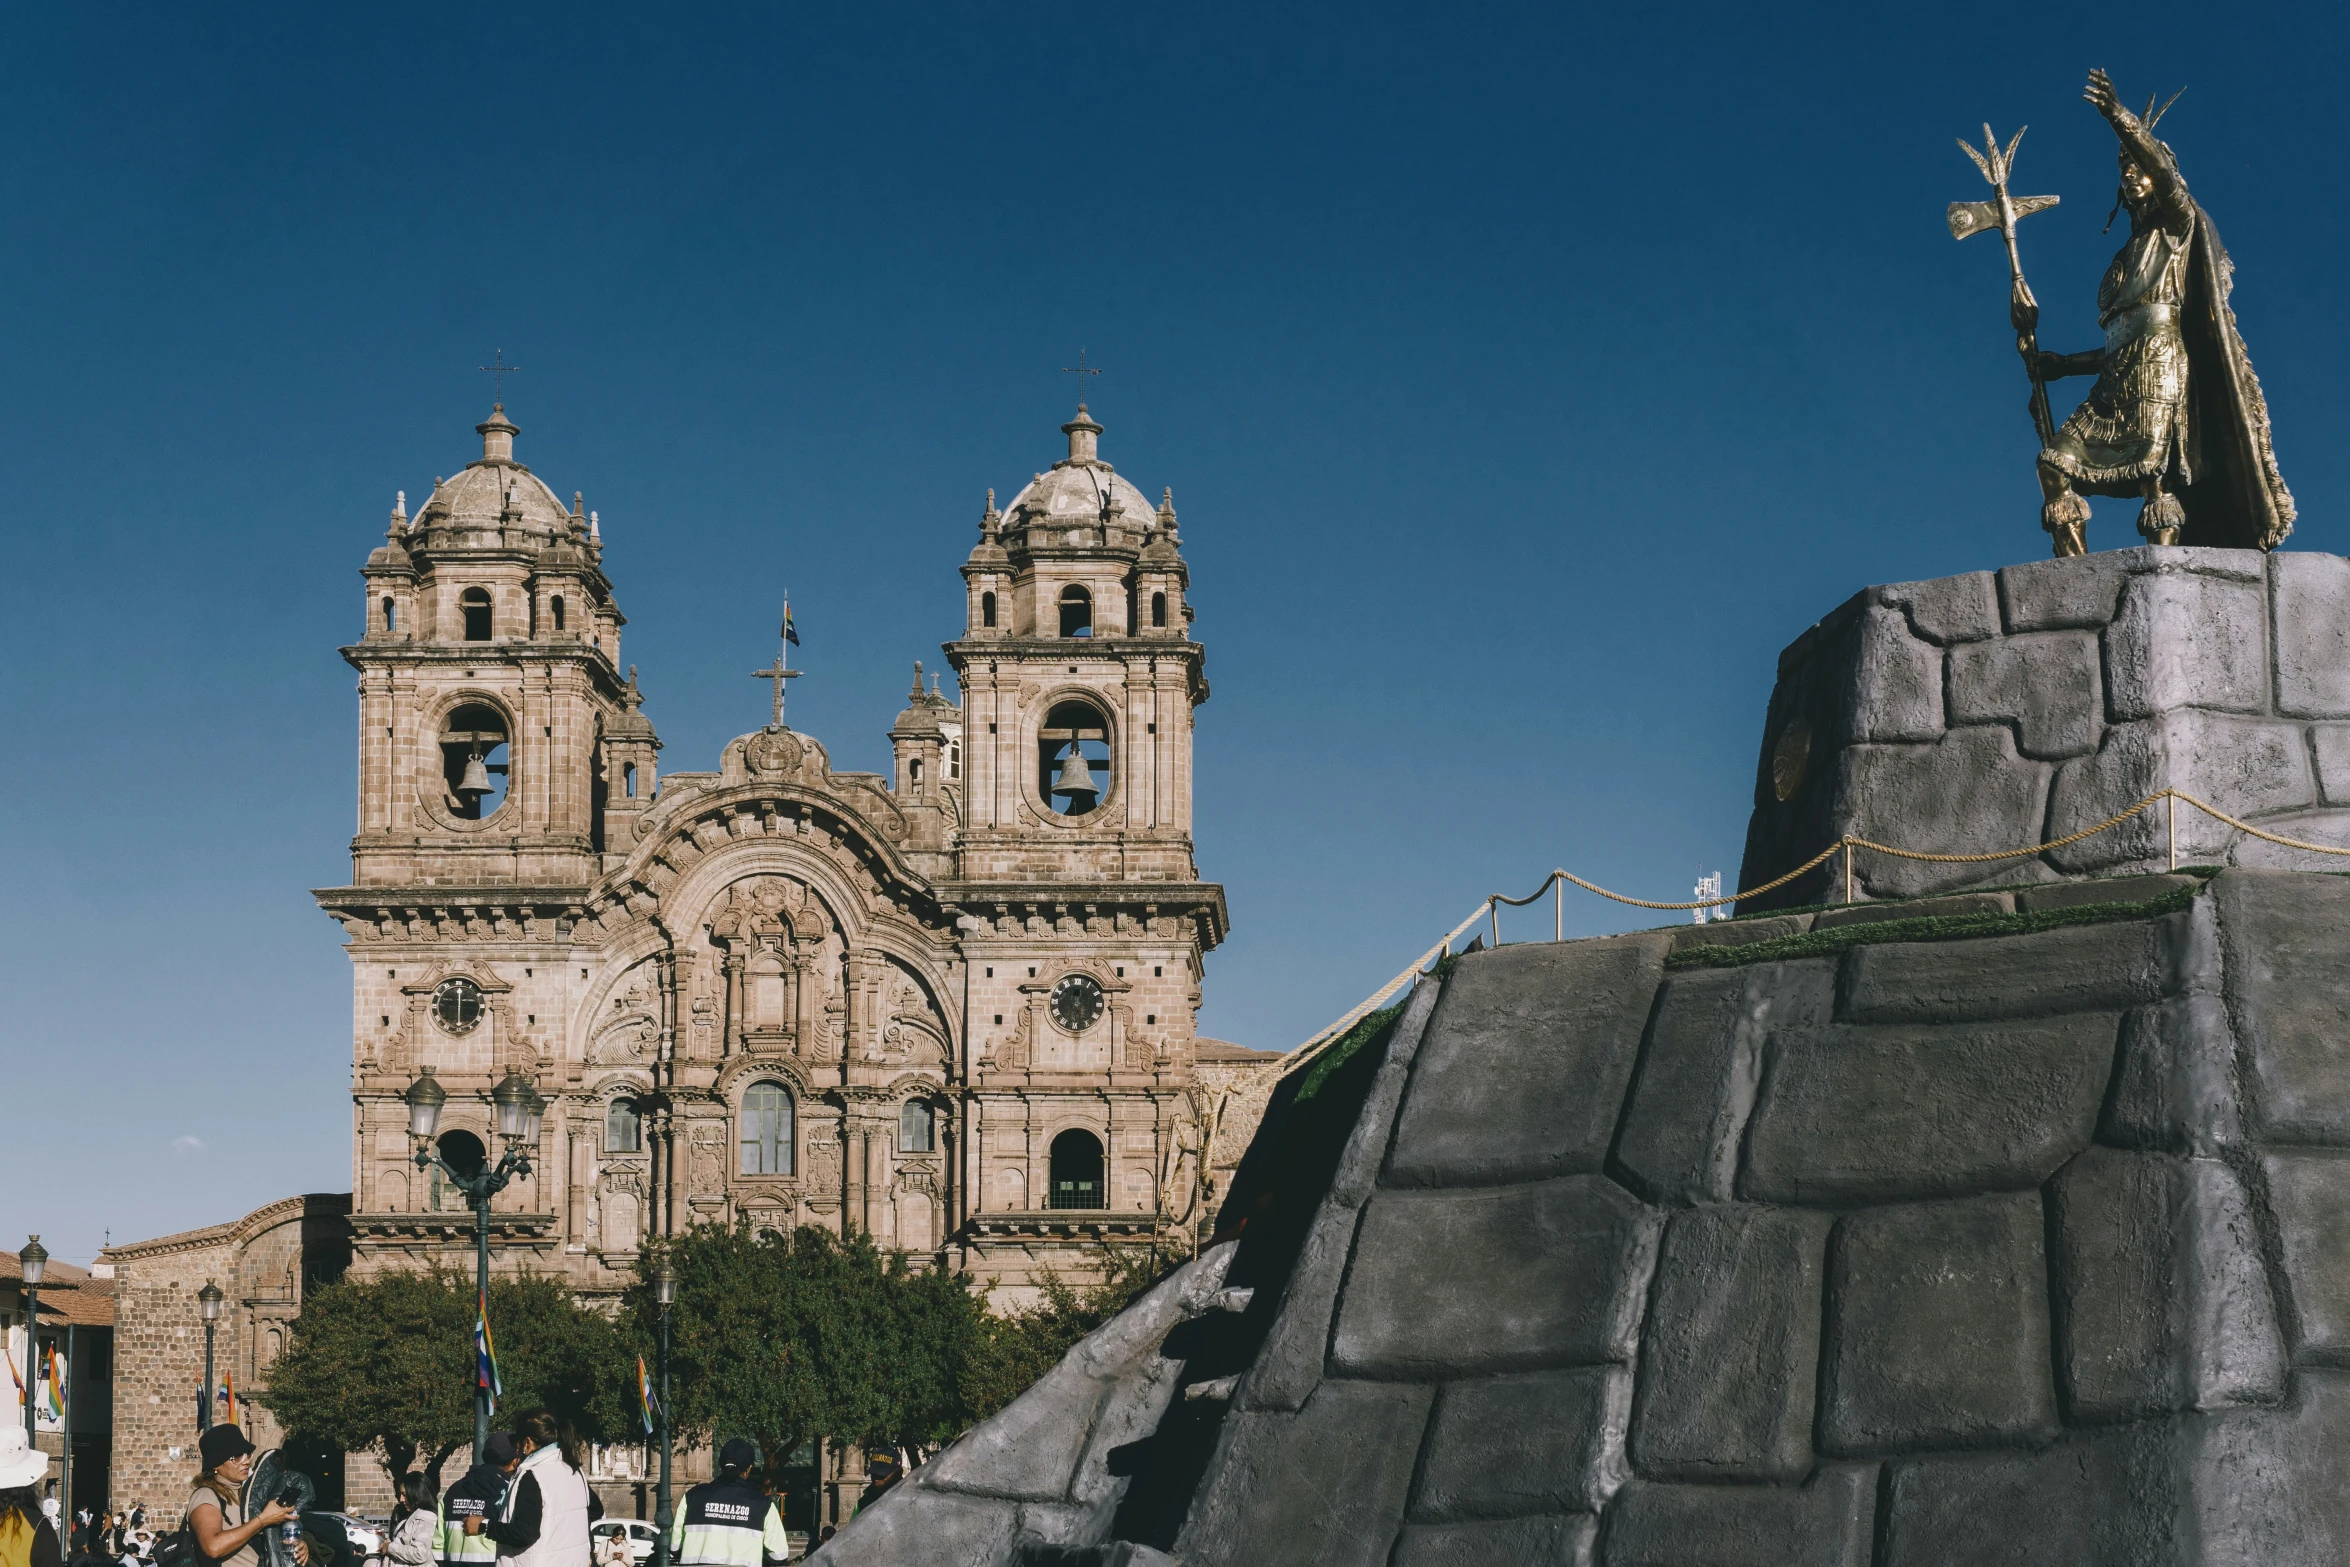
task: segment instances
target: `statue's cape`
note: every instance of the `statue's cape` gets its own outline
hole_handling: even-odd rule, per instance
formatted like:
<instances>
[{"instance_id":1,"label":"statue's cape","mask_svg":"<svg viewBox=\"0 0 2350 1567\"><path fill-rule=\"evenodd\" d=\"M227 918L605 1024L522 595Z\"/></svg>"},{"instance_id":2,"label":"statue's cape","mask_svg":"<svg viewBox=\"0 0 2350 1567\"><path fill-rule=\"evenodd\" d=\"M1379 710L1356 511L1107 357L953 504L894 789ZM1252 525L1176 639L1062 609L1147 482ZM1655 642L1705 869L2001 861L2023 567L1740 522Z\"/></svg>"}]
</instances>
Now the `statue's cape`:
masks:
<instances>
[{"instance_id":1,"label":"statue's cape","mask_svg":"<svg viewBox=\"0 0 2350 1567\"><path fill-rule=\"evenodd\" d=\"M2189 358L2188 461L2193 479L2178 492L2186 517L2180 540L2185 545L2271 550L2291 532L2297 511L2276 464L2266 403L2229 305L2233 266L2207 213L2190 198L2195 220L2180 330Z\"/></svg>"}]
</instances>

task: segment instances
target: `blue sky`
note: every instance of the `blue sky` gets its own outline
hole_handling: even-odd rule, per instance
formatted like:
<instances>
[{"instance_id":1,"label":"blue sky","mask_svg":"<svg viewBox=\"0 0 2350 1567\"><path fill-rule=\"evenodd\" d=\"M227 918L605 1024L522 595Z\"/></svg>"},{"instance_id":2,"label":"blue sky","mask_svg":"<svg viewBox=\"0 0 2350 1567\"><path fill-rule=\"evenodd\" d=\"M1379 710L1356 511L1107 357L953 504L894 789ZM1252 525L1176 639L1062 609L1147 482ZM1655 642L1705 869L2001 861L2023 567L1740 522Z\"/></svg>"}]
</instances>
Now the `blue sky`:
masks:
<instances>
[{"instance_id":1,"label":"blue sky","mask_svg":"<svg viewBox=\"0 0 2350 1567\"><path fill-rule=\"evenodd\" d=\"M2188 87L2163 128L2239 263L2238 314L2269 393L2305 549L2350 548L2343 506L2343 184L2334 119L2350 29L2340 8L1752 7L541 7L46 7L9 18L1 106L1 708L14 756L0 931L0 1101L17 1109L0 1243L37 1226L59 1255L235 1216L280 1194L348 1186L348 963L306 890L346 879L353 810L357 572L391 503L476 456L494 349L525 367L508 388L524 461L595 508L666 766L692 770L763 718L776 603L788 584L808 642L791 712L846 767L879 767L914 658L938 668L985 488L1007 494L1058 454L1082 346L1106 455L1148 492L1175 489L1214 692L1198 728L1200 865L1228 887L1235 930L1207 967L1205 1030L1264 1048L1291 1045L1372 988L1493 889L1524 890L1554 864L1656 898L1736 865L1776 651L1857 587L2039 557L2032 448L1995 241L1952 245L1941 209L1984 192L1952 138L2030 121L2017 184L2065 199L2023 231L2051 347L2090 346L2114 144L2078 89L2100 63L2131 97ZM1648 922L1589 899L1567 906L1575 933ZM2133 544L2128 505L2099 502L2092 547Z\"/></svg>"}]
</instances>

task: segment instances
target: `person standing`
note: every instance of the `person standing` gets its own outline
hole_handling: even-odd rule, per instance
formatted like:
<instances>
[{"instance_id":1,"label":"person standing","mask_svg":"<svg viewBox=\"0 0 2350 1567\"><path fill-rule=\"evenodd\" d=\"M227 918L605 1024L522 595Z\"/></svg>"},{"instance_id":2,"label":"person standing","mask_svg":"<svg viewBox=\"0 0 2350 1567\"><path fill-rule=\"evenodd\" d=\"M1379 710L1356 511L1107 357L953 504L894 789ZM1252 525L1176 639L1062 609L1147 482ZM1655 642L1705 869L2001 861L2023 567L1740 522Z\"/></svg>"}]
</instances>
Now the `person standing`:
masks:
<instances>
[{"instance_id":1,"label":"person standing","mask_svg":"<svg viewBox=\"0 0 2350 1567\"><path fill-rule=\"evenodd\" d=\"M501 1506L519 1458L513 1439L505 1432L492 1432L486 1444L482 1460L445 1491L438 1505L435 1544L441 1567L485 1567L496 1560L497 1542L482 1532L482 1521Z\"/></svg>"},{"instance_id":2,"label":"person standing","mask_svg":"<svg viewBox=\"0 0 2350 1567\"><path fill-rule=\"evenodd\" d=\"M749 1474L759 1462L759 1449L750 1441L737 1437L726 1442L719 1453L720 1472L716 1479L689 1488L676 1512L671 1531L670 1558L675 1567L754 1567L786 1561L790 1550L779 1505Z\"/></svg>"},{"instance_id":3,"label":"person standing","mask_svg":"<svg viewBox=\"0 0 2350 1567\"><path fill-rule=\"evenodd\" d=\"M562 1430L552 1412L540 1408L520 1417L513 1436L522 1458L497 1514L479 1522L479 1531L497 1542L497 1560L523 1567L593 1567L589 1525L602 1509L590 1491L579 1466L576 1438Z\"/></svg>"},{"instance_id":4,"label":"person standing","mask_svg":"<svg viewBox=\"0 0 2350 1567\"><path fill-rule=\"evenodd\" d=\"M38 1489L50 1463L47 1455L27 1446L21 1427L0 1428L0 1567L62 1567L62 1555L56 1530L42 1508Z\"/></svg>"},{"instance_id":5,"label":"person standing","mask_svg":"<svg viewBox=\"0 0 2350 1567\"><path fill-rule=\"evenodd\" d=\"M439 1521L429 1477L420 1472L408 1472L401 1477L399 1501L381 1554L400 1567L434 1567L438 1554L437 1537Z\"/></svg>"},{"instance_id":6,"label":"person standing","mask_svg":"<svg viewBox=\"0 0 2350 1567\"><path fill-rule=\"evenodd\" d=\"M260 1555L253 1543L264 1530L300 1516L297 1510L273 1498L253 1518L242 1517L241 1487L251 1474L255 1445L233 1424L209 1427L199 1439L199 1453L204 1467L194 1481L183 1512L201 1555L208 1561L240 1567L260 1567ZM308 1567L308 1544L297 1540L291 1551L300 1567Z\"/></svg>"}]
</instances>

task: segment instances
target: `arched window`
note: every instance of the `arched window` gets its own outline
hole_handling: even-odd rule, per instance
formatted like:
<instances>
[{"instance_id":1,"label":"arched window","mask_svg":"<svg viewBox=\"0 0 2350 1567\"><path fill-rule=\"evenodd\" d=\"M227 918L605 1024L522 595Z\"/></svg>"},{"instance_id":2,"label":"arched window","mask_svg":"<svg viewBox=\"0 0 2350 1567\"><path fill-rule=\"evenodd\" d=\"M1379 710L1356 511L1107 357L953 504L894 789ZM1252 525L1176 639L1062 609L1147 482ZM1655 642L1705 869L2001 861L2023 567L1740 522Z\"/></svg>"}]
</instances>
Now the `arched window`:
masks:
<instances>
[{"instance_id":1,"label":"arched window","mask_svg":"<svg viewBox=\"0 0 2350 1567\"><path fill-rule=\"evenodd\" d=\"M997 625L997 604L996 595L992 592L986 592L981 595L981 623L983 627L992 628Z\"/></svg>"},{"instance_id":2,"label":"arched window","mask_svg":"<svg viewBox=\"0 0 2350 1567\"><path fill-rule=\"evenodd\" d=\"M497 709L481 703L467 703L453 710L445 721L440 737L444 775L452 814L464 820L484 820L503 806L507 791L507 724ZM478 774L472 768L477 757L481 765Z\"/></svg>"},{"instance_id":3,"label":"arched window","mask_svg":"<svg viewBox=\"0 0 2350 1567\"><path fill-rule=\"evenodd\" d=\"M1073 1129L1057 1135L1050 1146L1050 1185L1049 1206L1054 1209L1097 1209L1105 1206L1104 1158L1101 1143L1088 1131Z\"/></svg>"},{"instance_id":4,"label":"arched window","mask_svg":"<svg viewBox=\"0 0 2350 1567\"><path fill-rule=\"evenodd\" d=\"M909 759L908 770L910 789L914 794L922 792L923 776L923 762L918 758Z\"/></svg>"},{"instance_id":5,"label":"arched window","mask_svg":"<svg viewBox=\"0 0 2350 1567\"><path fill-rule=\"evenodd\" d=\"M624 765L624 783L625 793L628 798L635 798L637 794L637 769L635 763L629 763Z\"/></svg>"},{"instance_id":6,"label":"arched window","mask_svg":"<svg viewBox=\"0 0 2350 1567\"><path fill-rule=\"evenodd\" d=\"M1111 788L1111 767L1107 720L1093 704L1076 699L1055 704L1038 731L1039 780L1038 792L1050 809L1061 816L1079 816L1091 812Z\"/></svg>"},{"instance_id":7,"label":"arched window","mask_svg":"<svg viewBox=\"0 0 2350 1567\"><path fill-rule=\"evenodd\" d=\"M465 589L460 595L459 603L464 625L464 639L468 641L492 641L492 604L490 595L486 589L474 587Z\"/></svg>"},{"instance_id":8,"label":"arched window","mask_svg":"<svg viewBox=\"0 0 2350 1567\"><path fill-rule=\"evenodd\" d=\"M488 1163L486 1150L479 1137L462 1129L443 1133L435 1144L441 1159L457 1174L470 1177L484 1170Z\"/></svg>"},{"instance_id":9,"label":"arched window","mask_svg":"<svg viewBox=\"0 0 2350 1567\"><path fill-rule=\"evenodd\" d=\"M1059 599L1060 635L1065 638L1092 637L1093 607L1090 594L1083 586L1071 585L1062 590Z\"/></svg>"},{"instance_id":10,"label":"arched window","mask_svg":"<svg viewBox=\"0 0 2350 1567\"><path fill-rule=\"evenodd\" d=\"M388 595L381 600L382 628L386 633L396 631L396 604L394 598Z\"/></svg>"},{"instance_id":11,"label":"arched window","mask_svg":"<svg viewBox=\"0 0 2350 1567\"><path fill-rule=\"evenodd\" d=\"M793 1173L794 1136L793 1103L787 1091L779 1083L764 1081L751 1085L742 1100L739 1173L747 1176L766 1175L788 1175Z\"/></svg>"},{"instance_id":12,"label":"arched window","mask_svg":"<svg viewBox=\"0 0 2350 1567\"><path fill-rule=\"evenodd\" d=\"M641 1114L637 1101L626 1097L614 1099L607 1111L605 1149L609 1152L635 1153L641 1150Z\"/></svg>"},{"instance_id":13,"label":"arched window","mask_svg":"<svg viewBox=\"0 0 2350 1567\"><path fill-rule=\"evenodd\" d=\"M930 1153L935 1149L935 1108L928 1102L916 1099L906 1101L901 1110L899 1153Z\"/></svg>"},{"instance_id":14,"label":"arched window","mask_svg":"<svg viewBox=\"0 0 2350 1567\"><path fill-rule=\"evenodd\" d=\"M1151 624L1153 628L1164 628L1167 624L1167 600L1165 592L1154 592L1151 597L1150 608Z\"/></svg>"},{"instance_id":15,"label":"arched window","mask_svg":"<svg viewBox=\"0 0 2350 1567\"><path fill-rule=\"evenodd\" d=\"M554 596L551 601L551 608L554 630L560 632L565 629L566 617L565 600L560 596Z\"/></svg>"}]
</instances>

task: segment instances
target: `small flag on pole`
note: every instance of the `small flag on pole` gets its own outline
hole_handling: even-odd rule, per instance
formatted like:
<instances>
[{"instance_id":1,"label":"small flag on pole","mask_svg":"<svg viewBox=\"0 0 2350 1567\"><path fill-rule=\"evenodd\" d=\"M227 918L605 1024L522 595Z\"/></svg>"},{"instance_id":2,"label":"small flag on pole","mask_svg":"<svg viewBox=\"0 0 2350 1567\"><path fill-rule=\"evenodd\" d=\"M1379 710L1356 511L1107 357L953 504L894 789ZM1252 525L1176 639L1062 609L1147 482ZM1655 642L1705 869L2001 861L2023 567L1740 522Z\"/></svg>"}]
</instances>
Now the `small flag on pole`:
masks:
<instances>
[{"instance_id":1,"label":"small flag on pole","mask_svg":"<svg viewBox=\"0 0 2350 1567\"><path fill-rule=\"evenodd\" d=\"M651 1388L644 1359L639 1355L637 1362L637 1378L640 1401L640 1414L645 1434L650 1437L656 1429L657 1400Z\"/></svg>"},{"instance_id":2,"label":"small flag on pole","mask_svg":"<svg viewBox=\"0 0 2350 1567\"><path fill-rule=\"evenodd\" d=\"M476 1330L477 1386L489 1394L489 1412L494 1417L496 1410L496 1401L503 1391L498 1371L487 1313L486 1286L480 1291Z\"/></svg>"},{"instance_id":3,"label":"small flag on pole","mask_svg":"<svg viewBox=\"0 0 2350 1567\"><path fill-rule=\"evenodd\" d=\"M224 1385L222 1393L226 1423L233 1426L240 1425L238 1400L235 1392L232 1367L224 1373Z\"/></svg>"},{"instance_id":4,"label":"small flag on pole","mask_svg":"<svg viewBox=\"0 0 2350 1567\"><path fill-rule=\"evenodd\" d=\"M65 1412L63 1397L64 1366L53 1344L45 1353L47 1379L47 1400L50 1416L62 1419Z\"/></svg>"},{"instance_id":5,"label":"small flag on pole","mask_svg":"<svg viewBox=\"0 0 2350 1567\"><path fill-rule=\"evenodd\" d=\"M784 610L781 634L786 643L793 646L803 645L794 624L788 598Z\"/></svg>"}]
</instances>

